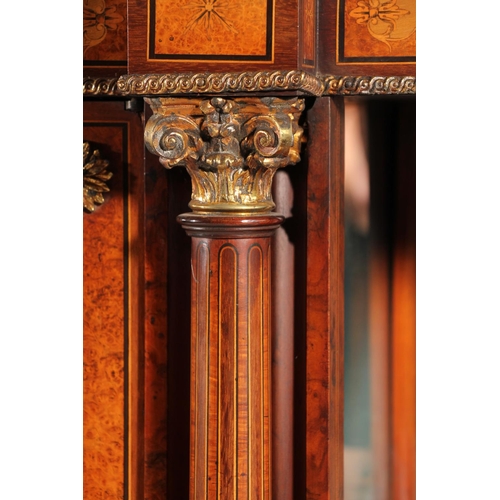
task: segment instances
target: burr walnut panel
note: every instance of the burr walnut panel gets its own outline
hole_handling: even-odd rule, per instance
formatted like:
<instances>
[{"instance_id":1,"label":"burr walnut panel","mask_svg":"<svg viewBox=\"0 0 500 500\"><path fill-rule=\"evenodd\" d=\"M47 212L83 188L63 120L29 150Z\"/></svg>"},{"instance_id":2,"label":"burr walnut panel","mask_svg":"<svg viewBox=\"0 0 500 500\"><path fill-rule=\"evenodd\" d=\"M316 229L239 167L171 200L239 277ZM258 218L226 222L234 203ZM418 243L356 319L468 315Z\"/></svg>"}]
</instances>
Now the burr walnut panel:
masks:
<instances>
[{"instance_id":1,"label":"burr walnut panel","mask_svg":"<svg viewBox=\"0 0 500 500\"><path fill-rule=\"evenodd\" d=\"M319 0L317 68L321 75L334 75L338 77L395 77L416 76L416 0Z\"/></svg>"},{"instance_id":2,"label":"burr walnut panel","mask_svg":"<svg viewBox=\"0 0 500 500\"><path fill-rule=\"evenodd\" d=\"M129 0L129 74L143 74L211 71L279 69L283 70L298 69L299 45L299 0L256 0L251 2L244 0Z\"/></svg>"},{"instance_id":3,"label":"burr walnut panel","mask_svg":"<svg viewBox=\"0 0 500 500\"><path fill-rule=\"evenodd\" d=\"M123 124L109 124L105 127L97 123L87 123L84 128L85 138L100 148L109 158L113 174L109 199L92 214L84 214L84 434L84 495L86 499L97 498L122 499L127 487L126 480L128 436L126 425L128 415L127 392L127 367L129 328L127 317L129 295L125 271L128 266L128 253L123 251L126 246L127 225L124 212L127 201L127 193L124 189L127 146L123 134Z\"/></svg>"},{"instance_id":4,"label":"burr walnut panel","mask_svg":"<svg viewBox=\"0 0 500 500\"><path fill-rule=\"evenodd\" d=\"M84 0L83 5L83 59L84 71L88 74L112 74L116 72L125 73L127 65L127 2L123 0Z\"/></svg>"},{"instance_id":5,"label":"burr walnut panel","mask_svg":"<svg viewBox=\"0 0 500 500\"><path fill-rule=\"evenodd\" d=\"M416 55L416 0L392 0L388 1L370 0L339 0L339 30L338 34L339 44L337 56L338 62L414 62Z\"/></svg>"},{"instance_id":6,"label":"burr walnut panel","mask_svg":"<svg viewBox=\"0 0 500 500\"><path fill-rule=\"evenodd\" d=\"M225 60L272 60L273 0L256 0L249 2L242 0L150 0L149 39L148 59L176 59L197 60L202 59Z\"/></svg>"},{"instance_id":7,"label":"burr walnut panel","mask_svg":"<svg viewBox=\"0 0 500 500\"><path fill-rule=\"evenodd\" d=\"M143 151L141 143L142 125L139 115L124 110L123 102L110 102L84 102L83 140L90 143L91 149L98 149L109 162L107 169L113 174L108 182L110 191L104 193L104 203L96 207L92 213L84 212L83 256L84 288L84 323L83 327L84 361L83 403L84 417L84 446L83 467L85 500L143 498L143 475L144 422L141 408L144 396L143 365L143 274L141 225L143 178L141 174Z\"/></svg>"}]
</instances>

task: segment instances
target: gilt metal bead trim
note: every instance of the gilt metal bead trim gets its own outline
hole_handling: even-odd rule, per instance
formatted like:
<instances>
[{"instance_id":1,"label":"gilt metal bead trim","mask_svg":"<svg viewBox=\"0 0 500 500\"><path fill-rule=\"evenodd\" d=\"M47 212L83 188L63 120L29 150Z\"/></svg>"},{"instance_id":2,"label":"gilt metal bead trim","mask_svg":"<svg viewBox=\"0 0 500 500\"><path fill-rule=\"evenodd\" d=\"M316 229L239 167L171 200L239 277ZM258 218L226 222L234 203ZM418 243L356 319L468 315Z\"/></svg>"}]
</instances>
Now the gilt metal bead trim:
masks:
<instances>
[{"instance_id":1,"label":"gilt metal bead trim","mask_svg":"<svg viewBox=\"0 0 500 500\"><path fill-rule=\"evenodd\" d=\"M122 95L160 95L222 93L265 92L288 91L301 91L317 96L322 95L324 88L322 81L318 78L305 72L296 70L288 71L267 71L232 73L161 74L143 75L124 75L119 78L117 84L117 94Z\"/></svg>"},{"instance_id":2,"label":"gilt metal bead trim","mask_svg":"<svg viewBox=\"0 0 500 500\"><path fill-rule=\"evenodd\" d=\"M291 70L289 71L270 71L231 73L198 73L194 74L178 73L167 74L125 75L114 78L96 78L86 77L83 81L83 96L125 96L130 97L139 96L162 96L241 93L277 93L285 91L301 92L315 96L328 95L379 95L416 94L416 76L342 76L326 75L322 77L316 77L304 71Z\"/></svg>"},{"instance_id":3,"label":"gilt metal bead trim","mask_svg":"<svg viewBox=\"0 0 500 500\"><path fill-rule=\"evenodd\" d=\"M108 78L98 77L100 78L85 77L83 80L83 95L86 96L111 96L116 95L116 85L118 78Z\"/></svg>"},{"instance_id":4,"label":"gilt metal bead trim","mask_svg":"<svg viewBox=\"0 0 500 500\"><path fill-rule=\"evenodd\" d=\"M391 76L387 77L375 76L324 76L325 95L344 95L348 96L359 95L382 95L405 94L416 94L416 78L411 76Z\"/></svg>"},{"instance_id":5,"label":"gilt metal bead trim","mask_svg":"<svg viewBox=\"0 0 500 500\"><path fill-rule=\"evenodd\" d=\"M89 142L83 142L83 208L89 212L94 212L96 206L104 203L103 193L111 191L106 183L111 178L113 174L107 171L109 164L108 160L102 159L98 150L91 151Z\"/></svg>"}]
</instances>

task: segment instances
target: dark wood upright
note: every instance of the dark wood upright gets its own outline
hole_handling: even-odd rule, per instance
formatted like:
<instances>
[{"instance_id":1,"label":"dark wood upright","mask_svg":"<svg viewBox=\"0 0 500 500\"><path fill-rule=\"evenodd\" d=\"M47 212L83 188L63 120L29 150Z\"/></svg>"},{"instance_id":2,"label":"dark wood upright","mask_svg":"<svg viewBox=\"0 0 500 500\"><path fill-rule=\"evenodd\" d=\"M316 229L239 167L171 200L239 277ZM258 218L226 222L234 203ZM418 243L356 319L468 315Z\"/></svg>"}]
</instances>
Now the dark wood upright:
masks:
<instances>
[{"instance_id":1,"label":"dark wood upright","mask_svg":"<svg viewBox=\"0 0 500 500\"><path fill-rule=\"evenodd\" d=\"M271 499L271 382L270 335L271 237L283 218L275 214L249 217L232 217L183 214L178 219L192 238L192 261L191 414L191 435L190 498L223 499L244 498Z\"/></svg>"}]
</instances>

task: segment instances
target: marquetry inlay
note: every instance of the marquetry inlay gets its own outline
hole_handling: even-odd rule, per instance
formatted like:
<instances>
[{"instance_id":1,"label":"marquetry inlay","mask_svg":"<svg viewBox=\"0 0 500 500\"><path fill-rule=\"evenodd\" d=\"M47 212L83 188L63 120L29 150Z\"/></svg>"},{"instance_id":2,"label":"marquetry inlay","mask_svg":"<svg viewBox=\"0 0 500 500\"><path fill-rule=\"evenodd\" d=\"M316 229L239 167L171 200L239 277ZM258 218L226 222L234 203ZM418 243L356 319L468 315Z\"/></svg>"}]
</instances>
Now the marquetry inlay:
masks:
<instances>
[{"instance_id":1,"label":"marquetry inlay","mask_svg":"<svg viewBox=\"0 0 500 500\"><path fill-rule=\"evenodd\" d=\"M258 61L271 61L273 54L273 16L274 0L254 0L250 2L246 0L149 0L149 44L148 59L193 60Z\"/></svg>"}]
</instances>

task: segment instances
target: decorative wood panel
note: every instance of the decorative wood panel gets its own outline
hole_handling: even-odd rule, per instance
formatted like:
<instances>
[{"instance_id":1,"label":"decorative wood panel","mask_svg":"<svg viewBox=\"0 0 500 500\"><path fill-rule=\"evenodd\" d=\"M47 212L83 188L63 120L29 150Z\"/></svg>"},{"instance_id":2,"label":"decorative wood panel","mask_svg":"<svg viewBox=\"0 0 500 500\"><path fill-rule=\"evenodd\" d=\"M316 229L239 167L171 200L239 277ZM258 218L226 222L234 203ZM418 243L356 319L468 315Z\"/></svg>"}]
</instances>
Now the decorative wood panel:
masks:
<instances>
[{"instance_id":1,"label":"decorative wood panel","mask_svg":"<svg viewBox=\"0 0 500 500\"><path fill-rule=\"evenodd\" d=\"M273 18L274 0L257 0L250 2L243 0L200 0L196 1L174 0L150 0L148 27L149 39L148 60L162 59L174 60L267 61L273 61Z\"/></svg>"},{"instance_id":2,"label":"decorative wood panel","mask_svg":"<svg viewBox=\"0 0 500 500\"><path fill-rule=\"evenodd\" d=\"M250 2L242 0L148 0L144 2L129 0L130 73L165 73L193 71L215 71L272 69L297 69L298 59L298 0L258 0Z\"/></svg>"},{"instance_id":3,"label":"decorative wood panel","mask_svg":"<svg viewBox=\"0 0 500 500\"><path fill-rule=\"evenodd\" d=\"M127 69L127 2L123 0L84 0L83 5L83 58L84 74L89 75L104 75L125 74Z\"/></svg>"},{"instance_id":4,"label":"decorative wood panel","mask_svg":"<svg viewBox=\"0 0 500 500\"><path fill-rule=\"evenodd\" d=\"M139 393L141 364L141 254L135 244L140 234L139 199L141 176L132 171L132 165L141 168L140 139L135 134L142 129L138 116L123 110L123 103L86 103L84 107L84 138L109 161L109 169L114 174L109 182L110 192L105 194L105 202L92 213L84 213L84 430L84 498L90 500L103 498L114 499L136 498L141 478L142 422Z\"/></svg>"},{"instance_id":5,"label":"decorative wood panel","mask_svg":"<svg viewBox=\"0 0 500 500\"><path fill-rule=\"evenodd\" d=\"M341 76L353 75L364 76L414 76L416 59L416 0L390 0L386 1L370 0L320 0L318 56L320 73Z\"/></svg>"},{"instance_id":6,"label":"decorative wood panel","mask_svg":"<svg viewBox=\"0 0 500 500\"><path fill-rule=\"evenodd\" d=\"M391 63L408 62L415 62L416 54L416 0L392 0L388 1L370 0L339 0L338 38L337 63L375 63L386 62Z\"/></svg>"}]
</instances>

